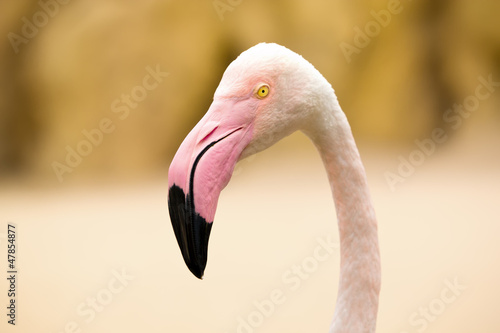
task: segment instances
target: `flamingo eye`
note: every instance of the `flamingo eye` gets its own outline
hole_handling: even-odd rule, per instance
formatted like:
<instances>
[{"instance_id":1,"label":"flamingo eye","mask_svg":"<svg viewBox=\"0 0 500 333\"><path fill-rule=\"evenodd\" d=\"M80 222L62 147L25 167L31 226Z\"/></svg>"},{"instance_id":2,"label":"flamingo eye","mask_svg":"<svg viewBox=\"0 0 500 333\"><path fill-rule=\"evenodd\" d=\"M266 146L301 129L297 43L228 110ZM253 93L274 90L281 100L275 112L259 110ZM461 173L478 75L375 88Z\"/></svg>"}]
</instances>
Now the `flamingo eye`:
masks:
<instances>
[{"instance_id":1,"label":"flamingo eye","mask_svg":"<svg viewBox=\"0 0 500 333\"><path fill-rule=\"evenodd\" d=\"M257 97L261 98L265 98L269 93L269 86L266 84L262 84L264 85L259 86L257 92L256 90Z\"/></svg>"}]
</instances>

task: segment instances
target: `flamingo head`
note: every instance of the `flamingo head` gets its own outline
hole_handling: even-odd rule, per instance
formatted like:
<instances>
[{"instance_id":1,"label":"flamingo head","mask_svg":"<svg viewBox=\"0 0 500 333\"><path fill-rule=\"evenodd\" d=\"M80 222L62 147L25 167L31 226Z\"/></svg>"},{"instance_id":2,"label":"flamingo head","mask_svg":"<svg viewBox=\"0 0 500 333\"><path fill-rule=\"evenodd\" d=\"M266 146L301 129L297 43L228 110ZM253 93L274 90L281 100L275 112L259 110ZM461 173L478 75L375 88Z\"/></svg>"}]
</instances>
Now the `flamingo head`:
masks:
<instances>
[{"instance_id":1,"label":"flamingo head","mask_svg":"<svg viewBox=\"0 0 500 333\"><path fill-rule=\"evenodd\" d=\"M209 237L220 193L230 180L235 165L238 160L265 149L306 124L317 103L321 101L321 92L332 87L313 66L299 55L282 46L275 44L260 43L244 52L228 66L214 95L213 101L206 114L184 139L173 159L169 169L169 186L168 203L170 216L174 231L185 262L192 273L201 280L206 266Z\"/></svg>"}]
</instances>

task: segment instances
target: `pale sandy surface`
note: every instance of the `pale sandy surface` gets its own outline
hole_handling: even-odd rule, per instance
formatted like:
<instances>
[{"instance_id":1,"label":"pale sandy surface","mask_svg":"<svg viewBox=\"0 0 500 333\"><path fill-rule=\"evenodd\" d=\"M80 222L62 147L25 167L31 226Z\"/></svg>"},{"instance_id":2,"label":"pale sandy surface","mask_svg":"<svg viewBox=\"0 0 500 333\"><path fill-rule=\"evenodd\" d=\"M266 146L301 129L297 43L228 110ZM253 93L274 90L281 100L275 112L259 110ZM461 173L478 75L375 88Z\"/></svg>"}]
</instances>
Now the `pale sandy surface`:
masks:
<instances>
[{"instance_id":1,"label":"pale sandy surface","mask_svg":"<svg viewBox=\"0 0 500 333\"><path fill-rule=\"evenodd\" d=\"M194 278L184 265L170 225L166 203L166 177L134 185L110 185L78 187L66 186L32 190L25 187L10 187L0 190L0 272L1 332L66 332L79 332L238 332L238 318L254 320L259 325L239 332L327 332L334 308L338 279L339 255L336 251L312 270L295 291L284 278L293 265L311 261L319 239L338 238L333 204L323 167L312 146L300 156L278 145L250 160L241 162L231 183L222 193L210 244L208 265L203 282ZM383 269L383 285L377 332L401 333L428 332L500 332L499 307L500 287L500 160L497 136L473 141L466 135L427 159L408 180L392 193L384 180L383 172L397 168L397 155L410 153L409 149L380 150L362 149L379 222ZM18 225L18 307L17 326L6 325L5 234L7 221ZM272 292L281 294L280 302L267 316L256 314L256 301L269 300ZM106 304L93 316L85 302L96 297ZM113 271L123 270L131 277L123 289L114 279ZM417 311L432 306L435 313L424 320ZM457 291L445 290L455 279L466 289Z\"/></svg>"}]
</instances>

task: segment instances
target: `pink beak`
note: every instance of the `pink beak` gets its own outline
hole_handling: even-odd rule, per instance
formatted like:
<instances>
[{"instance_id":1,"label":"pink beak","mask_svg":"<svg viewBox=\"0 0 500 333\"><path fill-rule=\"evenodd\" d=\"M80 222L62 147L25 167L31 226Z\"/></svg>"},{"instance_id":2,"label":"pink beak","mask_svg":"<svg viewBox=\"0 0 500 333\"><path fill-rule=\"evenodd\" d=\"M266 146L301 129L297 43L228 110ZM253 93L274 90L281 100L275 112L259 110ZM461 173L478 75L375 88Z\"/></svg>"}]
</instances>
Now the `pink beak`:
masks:
<instances>
[{"instance_id":1,"label":"pink beak","mask_svg":"<svg viewBox=\"0 0 500 333\"><path fill-rule=\"evenodd\" d=\"M251 119L256 107L250 100L242 100L225 99L213 102L207 113L185 138L175 155L169 169L169 186L168 203L170 216L173 228L186 265L195 276L201 279L206 267L209 237L220 193L230 180L235 165L244 149L251 140L253 127Z\"/></svg>"}]
</instances>

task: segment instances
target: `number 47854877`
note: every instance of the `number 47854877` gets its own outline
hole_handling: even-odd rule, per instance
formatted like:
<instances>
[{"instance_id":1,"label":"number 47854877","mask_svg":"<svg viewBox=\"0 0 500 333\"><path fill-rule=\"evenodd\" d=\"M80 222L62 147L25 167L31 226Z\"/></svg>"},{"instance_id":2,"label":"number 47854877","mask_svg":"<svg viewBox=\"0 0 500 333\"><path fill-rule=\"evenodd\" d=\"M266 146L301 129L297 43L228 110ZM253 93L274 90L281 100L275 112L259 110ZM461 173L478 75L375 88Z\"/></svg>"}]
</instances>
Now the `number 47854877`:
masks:
<instances>
[{"instance_id":1,"label":"number 47854877","mask_svg":"<svg viewBox=\"0 0 500 333\"><path fill-rule=\"evenodd\" d=\"M10 270L12 270L16 269L16 229L15 225L9 224L8 225L8 231L7 229L8 235L7 234L8 239L7 242L8 262L8 266Z\"/></svg>"}]
</instances>

